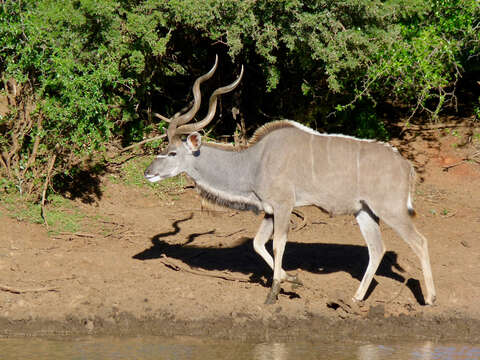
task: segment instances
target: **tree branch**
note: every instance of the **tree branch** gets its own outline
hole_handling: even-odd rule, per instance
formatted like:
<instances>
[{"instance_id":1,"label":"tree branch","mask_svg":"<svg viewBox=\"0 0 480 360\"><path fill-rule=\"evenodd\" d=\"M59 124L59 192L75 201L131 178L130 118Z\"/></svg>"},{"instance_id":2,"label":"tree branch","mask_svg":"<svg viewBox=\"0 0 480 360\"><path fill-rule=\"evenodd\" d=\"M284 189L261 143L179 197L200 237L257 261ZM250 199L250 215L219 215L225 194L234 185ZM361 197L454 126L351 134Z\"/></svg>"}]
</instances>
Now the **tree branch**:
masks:
<instances>
[{"instance_id":1,"label":"tree branch","mask_svg":"<svg viewBox=\"0 0 480 360\"><path fill-rule=\"evenodd\" d=\"M122 153L132 149L137 146L143 145L143 144L157 140L159 140L164 138L168 135L167 134L163 134L152 138L146 139L131 145L121 149L118 153Z\"/></svg>"}]
</instances>

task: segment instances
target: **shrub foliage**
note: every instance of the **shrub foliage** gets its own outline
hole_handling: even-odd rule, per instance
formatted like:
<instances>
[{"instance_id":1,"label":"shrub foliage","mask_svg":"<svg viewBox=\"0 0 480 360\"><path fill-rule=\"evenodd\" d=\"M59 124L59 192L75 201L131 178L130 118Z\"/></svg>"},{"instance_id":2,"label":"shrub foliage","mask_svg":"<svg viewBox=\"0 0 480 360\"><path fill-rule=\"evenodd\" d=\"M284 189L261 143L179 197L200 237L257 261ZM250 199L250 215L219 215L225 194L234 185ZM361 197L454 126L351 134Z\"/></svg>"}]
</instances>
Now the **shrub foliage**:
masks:
<instances>
[{"instance_id":1,"label":"shrub foliage","mask_svg":"<svg viewBox=\"0 0 480 360\"><path fill-rule=\"evenodd\" d=\"M257 0L21 0L1 0L0 5L0 63L1 87L6 105L0 116L0 185L4 188L15 188L22 193L38 195L53 175L72 176L79 163L119 142L124 146L161 131L165 124L151 115L156 112L170 116L191 100L190 87L193 79L210 67L215 54L220 54L221 64L214 79L203 86L206 92L231 81L243 63L247 69L241 89L235 94L224 98L219 109L224 131L231 132L236 128L229 110L234 106L239 108L249 127L253 128L271 118L287 117L324 130L344 131L358 136L386 138L385 120L377 112L377 104L396 104L408 109L409 116L425 112L434 120L449 106L456 105L456 93L461 76L479 73L480 23L480 3L476 0L347 0L343 1Z\"/></svg>"}]
</instances>

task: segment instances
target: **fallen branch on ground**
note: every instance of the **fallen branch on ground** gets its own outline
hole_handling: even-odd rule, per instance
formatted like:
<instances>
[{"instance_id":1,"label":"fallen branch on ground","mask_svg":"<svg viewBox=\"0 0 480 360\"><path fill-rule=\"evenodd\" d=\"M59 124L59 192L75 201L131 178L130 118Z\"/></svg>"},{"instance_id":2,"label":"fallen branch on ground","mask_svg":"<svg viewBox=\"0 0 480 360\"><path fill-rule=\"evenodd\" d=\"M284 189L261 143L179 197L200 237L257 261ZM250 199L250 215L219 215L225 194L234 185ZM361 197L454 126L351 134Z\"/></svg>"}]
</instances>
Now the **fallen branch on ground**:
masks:
<instances>
[{"instance_id":1,"label":"fallen branch on ground","mask_svg":"<svg viewBox=\"0 0 480 360\"><path fill-rule=\"evenodd\" d=\"M214 236L219 237L230 237L239 233L246 231L246 230L247 229L243 228L241 229L240 229L236 231L230 233L222 234L217 234Z\"/></svg>"},{"instance_id":2,"label":"fallen branch on ground","mask_svg":"<svg viewBox=\"0 0 480 360\"><path fill-rule=\"evenodd\" d=\"M432 131L451 128L469 127L472 125L468 124L449 124L443 123L427 125L418 125L403 123L404 124L400 123L399 124L402 128L402 132L410 130L413 131Z\"/></svg>"},{"instance_id":3,"label":"fallen branch on ground","mask_svg":"<svg viewBox=\"0 0 480 360\"><path fill-rule=\"evenodd\" d=\"M82 233L78 232L76 233L62 232L57 235L62 236L67 236L78 237L95 238L97 235L86 233Z\"/></svg>"},{"instance_id":4,"label":"fallen branch on ground","mask_svg":"<svg viewBox=\"0 0 480 360\"><path fill-rule=\"evenodd\" d=\"M4 285L0 284L0 289L1 291L10 292L15 294L19 294L33 292L59 291L58 290L57 288L49 287L38 288L22 289L11 287Z\"/></svg>"},{"instance_id":5,"label":"fallen branch on ground","mask_svg":"<svg viewBox=\"0 0 480 360\"><path fill-rule=\"evenodd\" d=\"M475 153L467 156L461 160L453 164L443 166L443 171L447 171L451 168L455 167L462 164L467 161L473 161L479 164L480 164L480 161L479 161L474 158L479 157L480 157L480 151L479 151Z\"/></svg>"},{"instance_id":6,"label":"fallen branch on ground","mask_svg":"<svg viewBox=\"0 0 480 360\"><path fill-rule=\"evenodd\" d=\"M238 277L227 274L225 271L219 274L217 273L213 273L205 271L197 270L193 269L187 265L184 264L179 261L174 261L174 259L169 258L165 255L162 255L160 261L166 266L171 269L175 271L181 271L195 275L209 277L218 278L230 281L246 282L250 282L249 278Z\"/></svg>"}]
</instances>

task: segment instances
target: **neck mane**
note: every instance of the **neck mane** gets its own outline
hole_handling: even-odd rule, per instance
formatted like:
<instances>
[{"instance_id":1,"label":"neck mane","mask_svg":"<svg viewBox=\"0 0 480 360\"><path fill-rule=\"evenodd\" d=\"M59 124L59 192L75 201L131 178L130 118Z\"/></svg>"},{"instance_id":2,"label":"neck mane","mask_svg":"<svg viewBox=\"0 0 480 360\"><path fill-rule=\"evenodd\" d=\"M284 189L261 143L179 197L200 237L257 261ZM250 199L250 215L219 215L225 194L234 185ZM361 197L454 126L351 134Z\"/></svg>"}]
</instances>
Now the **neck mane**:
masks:
<instances>
[{"instance_id":1,"label":"neck mane","mask_svg":"<svg viewBox=\"0 0 480 360\"><path fill-rule=\"evenodd\" d=\"M258 128L249 140L248 140L246 145L235 145L227 143L208 142L202 145L204 145L228 151L242 151L254 145L263 139L267 135L272 132L279 129L286 128L297 127L295 122L288 120L279 120L277 121L269 122Z\"/></svg>"}]
</instances>

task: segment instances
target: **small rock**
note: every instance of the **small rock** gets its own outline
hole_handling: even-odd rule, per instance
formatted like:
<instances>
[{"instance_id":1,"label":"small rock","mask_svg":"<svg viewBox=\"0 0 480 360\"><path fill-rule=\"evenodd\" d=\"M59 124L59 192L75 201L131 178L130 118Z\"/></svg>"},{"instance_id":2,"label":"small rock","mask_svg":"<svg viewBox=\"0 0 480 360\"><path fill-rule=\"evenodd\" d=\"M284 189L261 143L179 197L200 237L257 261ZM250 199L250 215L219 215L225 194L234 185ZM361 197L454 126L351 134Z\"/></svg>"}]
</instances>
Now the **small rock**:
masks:
<instances>
[{"instance_id":1,"label":"small rock","mask_svg":"<svg viewBox=\"0 0 480 360\"><path fill-rule=\"evenodd\" d=\"M385 317L385 310L384 305L375 305L377 306L372 306L369 308L367 317L371 319L376 318L381 318Z\"/></svg>"},{"instance_id":2,"label":"small rock","mask_svg":"<svg viewBox=\"0 0 480 360\"><path fill-rule=\"evenodd\" d=\"M88 332L92 332L94 328L94 324L92 320L88 319L90 320L86 320L85 325L86 328Z\"/></svg>"}]
</instances>

